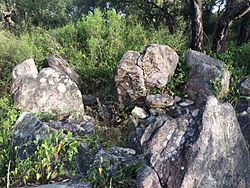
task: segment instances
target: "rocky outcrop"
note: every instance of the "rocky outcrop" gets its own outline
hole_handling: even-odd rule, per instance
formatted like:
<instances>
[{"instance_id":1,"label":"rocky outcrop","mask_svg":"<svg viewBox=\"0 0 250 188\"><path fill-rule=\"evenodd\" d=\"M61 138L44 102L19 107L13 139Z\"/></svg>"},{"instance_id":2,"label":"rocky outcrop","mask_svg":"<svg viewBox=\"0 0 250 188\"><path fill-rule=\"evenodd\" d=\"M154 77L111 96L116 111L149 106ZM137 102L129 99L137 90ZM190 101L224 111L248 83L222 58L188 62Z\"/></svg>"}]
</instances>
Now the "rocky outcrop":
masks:
<instances>
[{"instance_id":1,"label":"rocky outcrop","mask_svg":"<svg viewBox=\"0 0 250 188\"><path fill-rule=\"evenodd\" d=\"M16 106L20 109L26 111L38 112L63 113L71 113L78 112L83 113L84 111L82 100L82 96L76 84L67 76L51 68L43 68L38 74L33 61L29 60L22 63L16 66L13 71L13 79L12 92ZM33 71L27 74L28 69L32 69Z\"/></svg>"},{"instance_id":2,"label":"rocky outcrop","mask_svg":"<svg viewBox=\"0 0 250 188\"><path fill-rule=\"evenodd\" d=\"M229 82L230 76L225 64L223 62L210 57L200 52L190 50L186 52L185 59L186 63L190 69L188 74L187 85L187 91L190 97L194 100L199 103L206 101L207 97L211 95L215 95L218 97L222 97L227 95L229 88Z\"/></svg>"},{"instance_id":3,"label":"rocky outcrop","mask_svg":"<svg viewBox=\"0 0 250 188\"><path fill-rule=\"evenodd\" d=\"M148 165L140 174L137 180L137 185L145 185L145 181L150 187L152 181L157 182L157 177L153 174L156 173L159 180L157 187L169 187L173 188L188 187L249 187L250 174L248 173L250 166L250 161L245 140L241 132L233 109L230 104L220 104L215 97L210 96L207 101L206 106L199 106L185 101L177 104L168 109L152 113L150 117L137 120L135 133L131 144L137 152L143 154Z\"/></svg>"},{"instance_id":4,"label":"rocky outcrop","mask_svg":"<svg viewBox=\"0 0 250 188\"><path fill-rule=\"evenodd\" d=\"M146 97L145 96L148 90L155 88L160 88L165 86L169 79L174 73L178 62L178 56L175 51L168 46L164 45L159 45L153 44L145 48L144 52L141 53L133 51L128 51L122 58L117 66L115 73L114 79L115 89L115 94L118 101L126 106L127 106L133 103L137 103L143 100L142 97Z\"/></svg>"},{"instance_id":5,"label":"rocky outcrop","mask_svg":"<svg viewBox=\"0 0 250 188\"><path fill-rule=\"evenodd\" d=\"M64 75L66 75L73 81L78 84L80 80L79 79L79 75L71 68L70 68L69 64L66 60L59 56L53 55L48 58L48 63L49 67L53 68L54 69L59 72L60 72Z\"/></svg>"}]
</instances>

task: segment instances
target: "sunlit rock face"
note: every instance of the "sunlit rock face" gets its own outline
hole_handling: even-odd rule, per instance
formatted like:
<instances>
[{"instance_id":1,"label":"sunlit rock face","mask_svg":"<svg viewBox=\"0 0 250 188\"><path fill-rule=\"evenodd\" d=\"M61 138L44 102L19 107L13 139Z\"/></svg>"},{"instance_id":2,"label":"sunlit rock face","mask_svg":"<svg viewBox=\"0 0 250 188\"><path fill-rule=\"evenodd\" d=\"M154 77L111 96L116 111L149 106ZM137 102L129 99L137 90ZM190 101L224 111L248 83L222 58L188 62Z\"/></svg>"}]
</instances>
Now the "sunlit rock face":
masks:
<instances>
[{"instance_id":1,"label":"sunlit rock face","mask_svg":"<svg viewBox=\"0 0 250 188\"><path fill-rule=\"evenodd\" d=\"M16 106L22 110L36 112L50 112L63 113L84 112L81 93L76 84L68 76L61 73L52 68L43 68L38 74L33 62L32 64L33 70L31 73L27 73L28 70L26 61L14 67L13 74L13 79L12 92Z\"/></svg>"},{"instance_id":2,"label":"sunlit rock face","mask_svg":"<svg viewBox=\"0 0 250 188\"><path fill-rule=\"evenodd\" d=\"M179 58L177 54L173 49L166 45L161 45L153 44L146 47L144 51L141 53L134 51L129 51L125 54L117 65L114 77L114 81L115 95L118 102L126 106L131 105L131 103L140 103L141 99L145 96L150 89L161 88L165 86L172 75L173 75L177 65Z\"/></svg>"}]
</instances>

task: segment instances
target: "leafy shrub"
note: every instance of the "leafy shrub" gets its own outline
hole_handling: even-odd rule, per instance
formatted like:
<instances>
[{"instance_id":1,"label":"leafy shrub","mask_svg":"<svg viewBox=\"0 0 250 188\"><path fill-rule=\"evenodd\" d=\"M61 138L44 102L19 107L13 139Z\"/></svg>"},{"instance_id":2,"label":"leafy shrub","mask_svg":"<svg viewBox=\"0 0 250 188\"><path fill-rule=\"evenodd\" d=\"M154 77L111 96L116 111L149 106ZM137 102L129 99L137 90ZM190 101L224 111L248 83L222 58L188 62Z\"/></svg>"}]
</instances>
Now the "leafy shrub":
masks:
<instances>
[{"instance_id":1,"label":"leafy shrub","mask_svg":"<svg viewBox=\"0 0 250 188\"><path fill-rule=\"evenodd\" d=\"M238 89L240 81L246 76L249 75L250 65L250 58L249 60L250 52L250 43L246 43L246 44L240 47L236 47L232 45L231 45L225 53L219 54L211 53L210 51L210 54L216 58L225 62L230 73L230 77L229 94L227 98L227 101L231 102L234 106L239 98L239 93Z\"/></svg>"},{"instance_id":2,"label":"leafy shrub","mask_svg":"<svg viewBox=\"0 0 250 188\"><path fill-rule=\"evenodd\" d=\"M34 144L36 146L36 150L34 154L29 156L28 154L25 160L17 156L15 168L11 172L12 185L20 185L24 184L37 182L44 183L63 177L68 173L65 171L66 167L70 167L72 176L75 173L73 165L73 161L74 157L78 152L79 140L72 136L74 135L70 132L65 135L62 130L49 135L48 138L43 140L41 144L35 139Z\"/></svg>"},{"instance_id":3,"label":"leafy shrub","mask_svg":"<svg viewBox=\"0 0 250 188\"><path fill-rule=\"evenodd\" d=\"M92 13L84 17L75 24L69 24L63 27L53 31L53 32L64 50L65 55L81 76L84 85L82 85L84 93L90 93L97 92L97 88L102 93L111 85L114 68L124 54L129 50L135 50L142 51L148 44L155 43L168 45L177 50L181 57L186 45L186 37L183 36L183 31L184 27L177 31L174 35L170 35L164 26L155 29L152 25L146 28L134 18L126 18L113 10L102 12L98 9L95 9L94 14Z\"/></svg>"},{"instance_id":4,"label":"leafy shrub","mask_svg":"<svg viewBox=\"0 0 250 188\"><path fill-rule=\"evenodd\" d=\"M8 166L9 161L10 163L12 152L12 146L11 148L12 142L12 126L15 122L19 114L19 113L15 108L12 103L12 102L9 98L5 97L0 97L0 187L3 182L6 182L6 177Z\"/></svg>"},{"instance_id":5,"label":"leafy shrub","mask_svg":"<svg viewBox=\"0 0 250 188\"><path fill-rule=\"evenodd\" d=\"M21 34L20 38L9 32L0 30L0 72L1 70L0 79L0 86L1 88L0 95L7 95L9 92L11 81L11 73L14 66L23 61L30 58L34 58L37 66L41 68L46 62L47 57L52 54L56 54L60 53L60 47L59 43L57 43L55 39L53 39L49 32L38 28L30 33Z\"/></svg>"}]
</instances>

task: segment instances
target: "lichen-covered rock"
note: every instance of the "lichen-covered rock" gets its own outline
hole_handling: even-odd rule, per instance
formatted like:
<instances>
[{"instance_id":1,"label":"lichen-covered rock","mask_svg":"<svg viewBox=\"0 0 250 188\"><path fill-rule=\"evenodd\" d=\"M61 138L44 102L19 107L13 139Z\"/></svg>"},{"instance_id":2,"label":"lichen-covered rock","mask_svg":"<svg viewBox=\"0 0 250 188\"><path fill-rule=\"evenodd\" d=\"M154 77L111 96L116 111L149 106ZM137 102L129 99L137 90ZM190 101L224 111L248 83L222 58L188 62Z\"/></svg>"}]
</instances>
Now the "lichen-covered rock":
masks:
<instances>
[{"instance_id":1,"label":"lichen-covered rock","mask_svg":"<svg viewBox=\"0 0 250 188\"><path fill-rule=\"evenodd\" d=\"M250 96L250 76L247 76L241 83L239 89L240 94L244 96Z\"/></svg>"},{"instance_id":2,"label":"lichen-covered rock","mask_svg":"<svg viewBox=\"0 0 250 188\"><path fill-rule=\"evenodd\" d=\"M22 77L31 76L32 76L36 77L38 73L38 71L35 64L34 59L28 59L23 62L19 64L13 69L12 73L12 77L13 81L17 80L18 79L22 79Z\"/></svg>"},{"instance_id":3,"label":"lichen-covered rock","mask_svg":"<svg viewBox=\"0 0 250 188\"><path fill-rule=\"evenodd\" d=\"M118 101L128 107L132 103L138 103L143 102L143 98L146 94L149 89L158 88L164 87L168 81L170 77L174 74L178 61L178 56L176 52L168 46L162 45L152 44L145 48L144 52L140 53L133 51L128 51L123 57L118 64L116 70L114 78L115 90L115 94Z\"/></svg>"},{"instance_id":4,"label":"lichen-covered rock","mask_svg":"<svg viewBox=\"0 0 250 188\"><path fill-rule=\"evenodd\" d=\"M246 188L250 186L250 160L245 140L240 130L233 107L229 104L220 104L215 97L209 97L202 118L202 129L198 139L190 149L188 153L187 169L181 186L182 188L199 187L207 188L216 187L242 187Z\"/></svg>"},{"instance_id":5,"label":"lichen-covered rock","mask_svg":"<svg viewBox=\"0 0 250 188\"><path fill-rule=\"evenodd\" d=\"M79 75L71 68L70 68L69 64L66 60L59 56L53 55L48 58L48 63L49 67L50 67L63 74L68 76L71 80L78 84L79 82Z\"/></svg>"},{"instance_id":6,"label":"lichen-covered rock","mask_svg":"<svg viewBox=\"0 0 250 188\"><path fill-rule=\"evenodd\" d=\"M62 74L51 68L43 68L38 74L28 75L23 76L19 79L14 80L12 88L12 93L14 97L14 101L17 107L22 110L27 111L37 112L62 113L73 113L78 112L83 113L84 111L82 100L82 96L76 84L67 76ZM17 72L19 65L13 69L17 71Z\"/></svg>"},{"instance_id":7,"label":"lichen-covered rock","mask_svg":"<svg viewBox=\"0 0 250 188\"><path fill-rule=\"evenodd\" d=\"M200 52L190 50L186 51L185 60L190 69L188 76L187 83L187 91L190 97L197 102L200 103L206 100L208 96L216 94L219 98L227 95L229 88L229 82L230 76L225 64L221 61L210 57Z\"/></svg>"}]
</instances>

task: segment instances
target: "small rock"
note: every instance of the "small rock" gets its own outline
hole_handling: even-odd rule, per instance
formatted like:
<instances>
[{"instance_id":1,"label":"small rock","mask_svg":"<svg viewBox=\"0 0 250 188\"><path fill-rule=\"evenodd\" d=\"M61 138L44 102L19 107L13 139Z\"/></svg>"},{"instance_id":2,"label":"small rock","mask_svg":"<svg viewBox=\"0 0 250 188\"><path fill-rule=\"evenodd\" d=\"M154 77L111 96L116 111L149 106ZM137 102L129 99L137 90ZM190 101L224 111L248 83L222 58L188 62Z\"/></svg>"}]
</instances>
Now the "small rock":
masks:
<instances>
[{"instance_id":1,"label":"small rock","mask_svg":"<svg viewBox=\"0 0 250 188\"><path fill-rule=\"evenodd\" d=\"M191 100L187 100L189 99L185 100L185 101L178 104L183 107L189 106L195 103Z\"/></svg>"},{"instance_id":2,"label":"small rock","mask_svg":"<svg viewBox=\"0 0 250 188\"><path fill-rule=\"evenodd\" d=\"M180 101L182 99L179 97L173 97L168 95L162 94L157 94L155 95L148 95L146 98L146 103L149 107L162 108L168 107L173 105L175 103Z\"/></svg>"},{"instance_id":3,"label":"small rock","mask_svg":"<svg viewBox=\"0 0 250 188\"><path fill-rule=\"evenodd\" d=\"M199 109L197 109L193 111L192 114L193 117L197 117L199 113Z\"/></svg>"},{"instance_id":4,"label":"small rock","mask_svg":"<svg viewBox=\"0 0 250 188\"><path fill-rule=\"evenodd\" d=\"M132 111L132 115L134 115L141 119L144 119L148 117L149 115L144 109L139 107L135 107Z\"/></svg>"}]
</instances>

